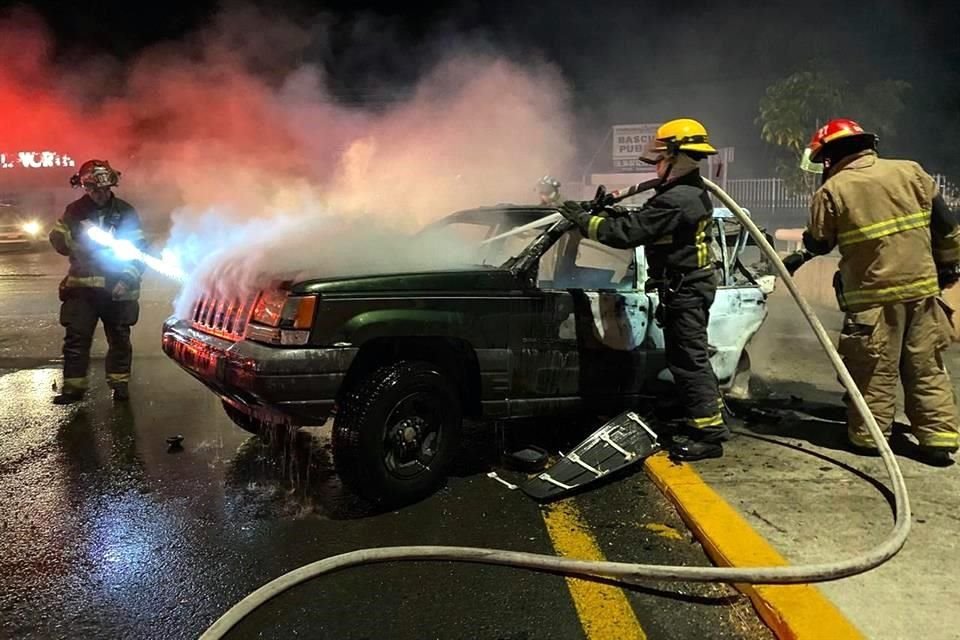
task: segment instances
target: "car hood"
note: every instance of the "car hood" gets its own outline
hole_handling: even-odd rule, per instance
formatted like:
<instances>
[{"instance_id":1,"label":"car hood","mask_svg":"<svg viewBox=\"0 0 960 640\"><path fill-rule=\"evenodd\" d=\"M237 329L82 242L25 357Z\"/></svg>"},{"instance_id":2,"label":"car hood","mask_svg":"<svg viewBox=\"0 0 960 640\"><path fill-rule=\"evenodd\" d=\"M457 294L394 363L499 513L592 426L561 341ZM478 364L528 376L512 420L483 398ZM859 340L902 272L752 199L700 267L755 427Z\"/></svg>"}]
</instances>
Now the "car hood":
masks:
<instances>
[{"instance_id":1,"label":"car hood","mask_svg":"<svg viewBox=\"0 0 960 640\"><path fill-rule=\"evenodd\" d=\"M467 293L475 291L490 291L515 289L519 288L517 279L507 270L486 268L484 269L466 269L333 277L325 278L299 279L292 287L292 293L297 294L317 293L321 294L332 293L340 294L380 292L384 293L407 292L430 292Z\"/></svg>"}]
</instances>

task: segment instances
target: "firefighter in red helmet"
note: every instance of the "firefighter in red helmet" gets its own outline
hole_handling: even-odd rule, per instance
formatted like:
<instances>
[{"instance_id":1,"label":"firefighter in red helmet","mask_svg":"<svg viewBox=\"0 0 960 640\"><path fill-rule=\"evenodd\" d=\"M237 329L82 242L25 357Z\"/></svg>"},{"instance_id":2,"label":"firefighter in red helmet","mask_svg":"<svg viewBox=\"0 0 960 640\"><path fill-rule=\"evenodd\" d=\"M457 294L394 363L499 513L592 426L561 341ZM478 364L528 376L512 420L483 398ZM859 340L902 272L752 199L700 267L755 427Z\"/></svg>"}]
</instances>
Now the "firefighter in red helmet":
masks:
<instances>
[{"instance_id":1,"label":"firefighter in red helmet","mask_svg":"<svg viewBox=\"0 0 960 640\"><path fill-rule=\"evenodd\" d=\"M952 339L951 310L940 297L941 290L957 282L960 259L960 228L939 192L936 182L916 162L878 158L877 137L850 119L834 119L816 131L807 150L806 161L822 164L823 182L812 198L810 219L804 235L804 250L787 257L784 261L791 274L813 255L824 255L838 248L841 258L834 284L839 306L845 313L838 349L882 430L889 435L893 425L898 380L904 386L905 410L924 459L931 464L948 465L960 442L953 389L941 355ZM878 448L848 398L848 435L853 449L874 454Z\"/></svg>"},{"instance_id":2,"label":"firefighter in red helmet","mask_svg":"<svg viewBox=\"0 0 960 640\"><path fill-rule=\"evenodd\" d=\"M53 399L56 404L69 404L82 399L87 389L90 349L97 324L102 321L108 344L105 366L107 381L117 402L129 400L128 386L132 362L131 328L138 321L140 284L144 265L137 261L124 260L110 249L96 244L87 233L89 227L98 227L120 239L126 239L139 248L144 248L145 239L137 212L130 204L116 197L111 190L118 185L120 174L105 160L90 160L81 165L70 181L74 188L82 187L86 194L69 204L49 235L50 242L59 253L69 258L68 274L61 282L59 292L61 302L60 321L65 328L62 392Z\"/></svg>"}]
</instances>

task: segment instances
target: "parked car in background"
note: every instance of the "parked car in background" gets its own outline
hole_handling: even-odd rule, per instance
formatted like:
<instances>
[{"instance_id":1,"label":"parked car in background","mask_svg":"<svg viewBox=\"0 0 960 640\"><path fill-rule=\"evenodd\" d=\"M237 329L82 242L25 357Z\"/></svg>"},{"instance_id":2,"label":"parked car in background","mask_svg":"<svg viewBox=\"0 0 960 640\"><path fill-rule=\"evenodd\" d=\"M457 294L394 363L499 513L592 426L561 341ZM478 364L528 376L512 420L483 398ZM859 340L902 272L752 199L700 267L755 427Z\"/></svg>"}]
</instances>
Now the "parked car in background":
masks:
<instances>
[{"instance_id":1,"label":"parked car in background","mask_svg":"<svg viewBox=\"0 0 960 640\"><path fill-rule=\"evenodd\" d=\"M48 247L47 236L49 232L51 223L38 216L29 214L18 202L11 200L0 200L0 251L21 251L39 250Z\"/></svg>"}]
</instances>

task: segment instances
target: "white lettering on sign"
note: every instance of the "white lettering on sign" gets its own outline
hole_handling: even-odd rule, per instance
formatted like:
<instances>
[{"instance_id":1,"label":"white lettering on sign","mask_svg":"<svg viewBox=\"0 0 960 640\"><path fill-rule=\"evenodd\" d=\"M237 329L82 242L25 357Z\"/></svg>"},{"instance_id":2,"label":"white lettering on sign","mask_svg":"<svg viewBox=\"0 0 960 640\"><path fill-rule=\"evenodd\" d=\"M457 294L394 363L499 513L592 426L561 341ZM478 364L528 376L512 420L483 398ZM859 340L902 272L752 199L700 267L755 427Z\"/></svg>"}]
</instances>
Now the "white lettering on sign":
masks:
<instances>
[{"instance_id":1,"label":"white lettering on sign","mask_svg":"<svg viewBox=\"0 0 960 640\"><path fill-rule=\"evenodd\" d=\"M613 166L618 169L634 170L643 169L648 170L644 164L638 158L650 142L654 140L659 124L638 124L634 125L617 125L613 127L612 138L613 145L612 152Z\"/></svg>"},{"instance_id":2,"label":"white lettering on sign","mask_svg":"<svg viewBox=\"0 0 960 640\"><path fill-rule=\"evenodd\" d=\"M7 169L24 168L33 169L73 167L77 164L70 155L50 151L22 151L15 153L0 153L0 169Z\"/></svg>"}]
</instances>

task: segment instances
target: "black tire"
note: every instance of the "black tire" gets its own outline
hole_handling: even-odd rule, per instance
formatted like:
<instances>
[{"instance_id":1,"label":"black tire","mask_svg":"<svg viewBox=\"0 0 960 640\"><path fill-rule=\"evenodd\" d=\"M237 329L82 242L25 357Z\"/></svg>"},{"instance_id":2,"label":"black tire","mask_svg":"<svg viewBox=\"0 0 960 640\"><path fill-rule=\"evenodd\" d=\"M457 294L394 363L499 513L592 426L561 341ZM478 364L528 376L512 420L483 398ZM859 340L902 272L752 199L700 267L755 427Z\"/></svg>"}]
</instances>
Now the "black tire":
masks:
<instances>
[{"instance_id":1,"label":"black tire","mask_svg":"<svg viewBox=\"0 0 960 640\"><path fill-rule=\"evenodd\" d=\"M247 414L233 406L226 401L222 401L222 405L226 414L236 426L254 435L271 437L282 433L286 433L294 430L297 428L290 425L259 420Z\"/></svg>"},{"instance_id":2,"label":"black tire","mask_svg":"<svg viewBox=\"0 0 960 640\"><path fill-rule=\"evenodd\" d=\"M336 470L345 484L362 497L372 502L384 504L404 504L426 497L442 483L459 448L462 418L459 394L449 379L430 363L402 361L378 369L346 393L338 406L332 434L333 455Z\"/></svg>"}]
</instances>

